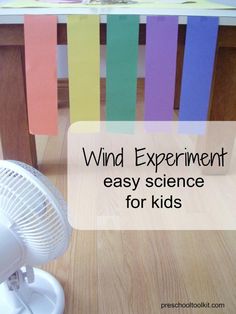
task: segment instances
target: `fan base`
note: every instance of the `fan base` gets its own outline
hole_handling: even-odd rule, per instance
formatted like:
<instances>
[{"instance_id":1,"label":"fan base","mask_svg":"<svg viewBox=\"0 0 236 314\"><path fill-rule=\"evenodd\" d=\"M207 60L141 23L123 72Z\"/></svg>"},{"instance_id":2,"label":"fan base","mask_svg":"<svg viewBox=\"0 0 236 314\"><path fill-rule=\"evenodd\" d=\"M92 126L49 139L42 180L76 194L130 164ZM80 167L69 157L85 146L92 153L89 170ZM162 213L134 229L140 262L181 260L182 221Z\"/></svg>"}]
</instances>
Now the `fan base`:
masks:
<instances>
[{"instance_id":1,"label":"fan base","mask_svg":"<svg viewBox=\"0 0 236 314\"><path fill-rule=\"evenodd\" d=\"M35 279L34 283L28 285L25 292L21 290L21 294L25 302L29 307L34 314L40 314L44 313L51 314L63 314L65 301L64 292L59 282L52 276L48 273L39 269L34 269ZM19 304L17 298L14 294L14 292L6 291L2 284L0 286L0 313L9 314L29 314L29 311L22 306L17 307L13 304Z\"/></svg>"}]
</instances>

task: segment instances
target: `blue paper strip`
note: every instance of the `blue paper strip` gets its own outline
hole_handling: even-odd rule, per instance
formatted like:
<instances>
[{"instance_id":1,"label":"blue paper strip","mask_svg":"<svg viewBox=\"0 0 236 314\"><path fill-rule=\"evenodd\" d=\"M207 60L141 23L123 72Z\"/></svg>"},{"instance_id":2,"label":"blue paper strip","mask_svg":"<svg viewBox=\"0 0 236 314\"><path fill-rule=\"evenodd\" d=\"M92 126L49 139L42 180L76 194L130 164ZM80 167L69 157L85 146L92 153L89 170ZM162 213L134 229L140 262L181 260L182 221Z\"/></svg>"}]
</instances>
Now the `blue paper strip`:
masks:
<instances>
[{"instance_id":1,"label":"blue paper strip","mask_svg":"<svg viewBox=\"0 0 236 314\"><path fill-rule=\"evenodd\" d=\"M184 61L181 92L179 120L184 121L202 121L207 120L211 89L212 80L215 56L218 31L218 17L188 17L187 30L185 48Z\"/></svg>"}]
</instances>

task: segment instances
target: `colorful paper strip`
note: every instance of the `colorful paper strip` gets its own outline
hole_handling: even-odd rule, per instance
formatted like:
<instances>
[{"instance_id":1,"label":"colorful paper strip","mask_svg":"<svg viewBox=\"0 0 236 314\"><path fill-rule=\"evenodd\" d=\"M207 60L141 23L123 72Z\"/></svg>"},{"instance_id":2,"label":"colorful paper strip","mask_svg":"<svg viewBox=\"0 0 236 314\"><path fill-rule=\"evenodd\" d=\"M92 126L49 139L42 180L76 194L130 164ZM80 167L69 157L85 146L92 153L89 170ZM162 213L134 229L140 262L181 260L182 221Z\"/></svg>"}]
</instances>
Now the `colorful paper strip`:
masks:
<instances>
[{"instance_id":1,"label":"colorful paper strip","mask_svg":"<svg viewBox=\"0 0 236 314\"><path fill-rule=\"evenodd\" d=\"M175 89L176 64L177 50L178 26L178 17L172 16L151 16L147 18L146 45L145 95L145 120L150 121L165 121L172 120L173 112Z\"/></svg>"},{"instance_id":2,"label":"colorful paper strip","mask_svg":"<svg viewBox=\"0 0 236 314\"><path fill-rule=\"evenodd\" d=\"M84 15L78 16L74 15L68 17L67 31L68 33L68 55L69 77L70 107L70 115L71 123L78 121L84 121L89 120L93 121L100 120L100 57L99 16L93 15Z\"/></svg>"},{"instance_id":3,"label":"colorful paper strip","mask_svg":"<svg viewBox=\"0 0 236 314\"><path fill-rule=\"evenodd\" d=\"M57 35L57 20L56 16L43 15L37 16L29 16L25 16L24 23L25 49L26 79L27 100L29 125L30 133L35 134L39 134L56 135L57 131L57 63L56 59Z\"/></svg>"},{"instance_id":4,"label":"colorful paper strip","mask_svg":"<svg viewBox=\"0 0 236 314\"><path fill-rule=\"evenodd\" d=\"M106 92L106 119L109 121L117 121L122 120L127 121L131 121L135 120L136 110L137 73L138 53L139 16L109 15L107 19L107 69Z\"/></svg>"},{"instance_id":5,"label":"colorful paper strip","mask_svg":"<svg viewBox=\"0 0 236 314\"><path fill-rule=\"evenodd\" d=\"M215 56L218 31L218 18L214 17L188 17L186 40L182 81L179 119L183 121L202 121L207 120L210 98L212 80Z\"/></svg>"}]
</instances>

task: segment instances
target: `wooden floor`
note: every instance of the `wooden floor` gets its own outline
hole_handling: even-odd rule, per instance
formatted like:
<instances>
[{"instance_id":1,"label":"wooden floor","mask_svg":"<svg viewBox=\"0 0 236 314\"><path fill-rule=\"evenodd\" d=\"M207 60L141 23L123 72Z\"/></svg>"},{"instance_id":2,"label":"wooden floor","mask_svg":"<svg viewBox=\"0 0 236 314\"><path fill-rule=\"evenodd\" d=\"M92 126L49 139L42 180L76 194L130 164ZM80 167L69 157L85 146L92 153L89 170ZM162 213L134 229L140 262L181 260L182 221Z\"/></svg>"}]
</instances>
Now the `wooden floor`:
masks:
<instances>
[{"instance_id":1,"label":"wooden floor","mask_svg":"<svg viewBox=\"0 0 236 314\"><path fill-rule=\"evenodd\" d=\"M236 232L157 232L151 231L143 232L82 232L74 231L68 252L56 261L43 267L56 276L64 287L66 298L66 307L65 314L130 314L187 313L236 313ZM68 122L68 109L60 109L60 116L59 137L38 137L37 141L40 170L48 176L51 180L66 197L66 142ZM168 302L202 302L225 303L225 309L216 310L212 309L206 310L176 310L170 309L160 310L160 304Z\"/></svg>"}]
</instances>

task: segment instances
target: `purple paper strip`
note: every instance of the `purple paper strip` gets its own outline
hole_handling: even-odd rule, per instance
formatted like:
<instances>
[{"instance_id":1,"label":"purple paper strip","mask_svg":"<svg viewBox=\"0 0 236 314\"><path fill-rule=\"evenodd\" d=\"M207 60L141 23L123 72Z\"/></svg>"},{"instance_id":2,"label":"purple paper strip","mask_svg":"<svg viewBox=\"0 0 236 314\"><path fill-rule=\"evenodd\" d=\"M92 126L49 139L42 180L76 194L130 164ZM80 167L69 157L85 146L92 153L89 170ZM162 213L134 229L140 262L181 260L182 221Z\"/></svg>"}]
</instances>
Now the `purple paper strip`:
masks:
<instances>
[{"instance_id":1,"label":"purple paper strip","mask_svg":"<svg viewBox=\"0 0 236 314\"><path fill-rule=\"evenodd\" d=\"M151 16L147 18L146 45L146 63L145 86L145 120L150 121L168 121L173 119L173 112L175 89L176 63L177 51L178 25L178 17L174 16Z\"/></svg>"}]
</instances>

